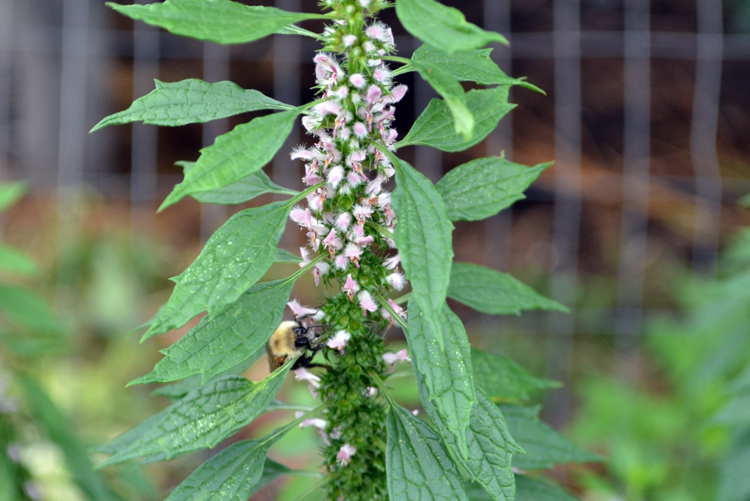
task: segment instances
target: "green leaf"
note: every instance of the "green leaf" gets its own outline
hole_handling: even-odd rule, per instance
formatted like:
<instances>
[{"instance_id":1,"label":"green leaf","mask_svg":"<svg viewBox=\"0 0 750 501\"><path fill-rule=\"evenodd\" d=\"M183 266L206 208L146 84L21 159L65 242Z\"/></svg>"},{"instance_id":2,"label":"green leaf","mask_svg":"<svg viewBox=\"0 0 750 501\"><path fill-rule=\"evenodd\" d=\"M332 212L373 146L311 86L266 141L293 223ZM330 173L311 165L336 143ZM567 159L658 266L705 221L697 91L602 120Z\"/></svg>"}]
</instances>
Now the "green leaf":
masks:
<instances>
[{"instance_id":1,"label":"green leaf","mask_svg":"<svg viewBox=\"0 0 750 501\"><path fill-rule=\"evenodd\" d=\"M447 216L443 202L432 183L425 177L406 162L394 157L397 185L392 195L392 205L398 219L394 232L394 240L401 256L401 263L412 287L412 302L418 303L428 322L432 322L439 314L443 307L450 277L450 268L453 255L451 236L453 226ZM442 337L438 326L432 329L442 347Z\"/></svg>"},{"instance_id":2,"label":"green leaf","mask_svg":"<svg viewBox=\"0 0 750 501\"><path fill-rule=\"evenodd\" d=\"M239 300L224 308L211 317L204 317L197 326L192 329L173 345L160 351L166 356L157 363L152 372L133 381L128 385L181 380L194 374L201 374L203 383L244 361L257 351L263 348L271 335L281 322L284 306L288 302L295 280L288 278L271 282L264 282L257 284L241 296Z\"/></svg>"},{"instance_id":3,"label":"green leaf","mask_svg":"<svg viewBox=\"0 0 750 501\"><path fill-rule=\"evenodd\" d=\"M514 402L527 401L533 392L546 389L557 388L562 385L555 381L534 377L508 357L498 356L472 347L471 353L474 381L476 385L481 388L494 400Z\"/></svg>"},{"instance_id":4,"label":"green leaf","mask_svg":"<svg viewBox=\"0 0 750 501\"><path fill-rule=\"evenodd\" d=\"M396 5L396 13L403 26L409 33L441 50L448 52L477 49L482 47L491 42L508 43L506 39L498 33L486 31L471 23L467 22L463 14L457 9L445 6L433 0L397 0Z\"/></svg>"},{"instance_id":5,"label":"green leaf","mask_svg":"<svg viewBox=\"0 0 750 501\"><path fill-rule=\"evenodd\" d=\"M270 162L288 136L299 112L295 109L258 118L236 127L231 131L218 137L214 144L201 150L201 154L194 167L187 172L182 183L178 184L162 204L159 211L175 203L185 196L226 186L236 182L257 171Z\"/></svg>"},{"instance_id":6,"label":"green leaf","mask_svg":"<svg viewBox=\"0 0 750 501\"><path fill-rule=\"evenodd\" d=\"M721 460L718 493L716 499L720 499L724 501L746 501L750 496L750 477L747 473L750 469L750 429L745 428L736 430L730 438L730 449Z\"/></svg>"},{"instance_id":7,"label":"green leaf","mask_svg":"<svg viewBox=\"0 0 750 501\"><path fill-rule=\"evenodd\" d=\"M513 467L529 470L553 468L555 464L572 462L581 463L602 461L600 457L582 449L538 419L538 407L525 407L505 405L501 405L500 408L505 417L508 428L514 438L527 454L516 455L513 459Z\"/></svg>"},{"instance_id":8,"label":"green leaf","mask_svg":"<svg viewBox=\"0 0 750 501\"><path fill-rule=\"evenodd\" d=\"M106 4L118 12L136 20L141 20L148 24L161 27L174 34L224 44L236 44L254 41L268 36L285 27L304 20L327 18L325 15L288 12L271 7L248 6L237 2L226 0L167 0L162 3L156 3L145 5L131 5L125 6L112 3Z\"/></svg>"},{"instance_id":9,"label":"green leaf","mask_svg":"<svg viewBox=\"0 0 750 501\"><path fill-rule=\"evenodd\" d=\"M520 314L522 310L538 309L552 311L569 312L566 307L552 300L545 298L526 285L507 274L481 266L469 263L455 262L452 266L448 296L482 313L503 315Z\"/></svg>"},{"instance_id":10,"label":"green leaf","mask_svg":"<svg viewBox=\"0 0 750 501\"><path fill-rule=\"evenodd\" d=\"M0 213L4 212L15 204L21 198L25 195L28 190L27 184L23 182L9 182L0 184Z\"/></svg>"},{"instance_id":11,"label":"green leaf","mask_svg":"<svg viewBox=\"0 0 750 501\"><path fill-rule=\"evenodd\" d=\"M386 464L389 499L393 501L424 501L437 500L456 501L467 500L457 468L439 437L432 428L400 406L390 407L387 420Z\"/></svg>"},{"instance_id":12,"label":"green leaf","mask_svg":"<svg viewBox=\"0 0 750 501\"><path fill-rule=\"evenodd\" d=\"M541 480L522 475L516 475L516 501L578 501L578 499L557 486Z\"/></svg>"},{"instance_id":13,"label":"green leaf","mask_svg":"<svg viewBox=\"0 0 750 501\"><path fill-rule=\"evenodd\" d=\"M425 391L419 393L423 404L433 422L440 422L438 428L443 437L449 436L460 458L467 458L467 430L470 424L470 417L476 401L471 365L470 346L463 326L459 318L444 304L435 323L441 327L444 346L440 345L429 323L425 322L425 315L419 306L410 300L408 310L408 329L406 334L418 383L422 383Z\"/></svg>"},{"instance_id":14,"label":"green leaf","mask_svg":"<svg viewBox=\"0 0 750 501\"><path fill-rule=\"evenodd\" d=\"M11 285L0 284L0 313L16 325L30 332L59 335L63 334L63 329L45 300L33 292L23 287Z\"/></svg>"},{"instance_id":15,"label":"green leaf","mask_svg":"<svg viewBox=\"0 0 750 501\"><path fill-rule=\"evenodd\" d=\"M541 89L520 79L508 77L490 57L491 48L471 50L467 51L444 52L428 45L424 44L413 53L411 60L417 62L438 65L446 70L456 79L460 81L471 81L483 85L519 85L543 93Z\"/></svg>"},{"instance_id":16,"label":"green leaf","mask_svg":"<svg viewBox=\"0 0 750 501\"><path fill-rule=\"evenodd\" d=\"M489 89L469 90L465 95L467 108L474 118L475 122L471 138L467 139L455 132L456 127L449 107L444 100L438 99L431 100L427 107L415 122L406 137L395 145L399 148L411 145L422 145L431 146L446 152L455 152L464 150L479 143L491 132L495 129L500 119L512 110L516 105L508 103L508 86L504 85Z\"/></svg>"},{"instance_id":17,"label":"green leaf","mask_svg":"<svg viewBox=\"0 0 750 501\"><path fill-rule=\"evenodd\" d=\"M191 196L202 203L224 204L222 205L238 204L246 202L264 194L271 193L291 195L298 195L296 191L284 188L272 182L262 169L261 169L229 185L220 188L199 192ZM195 166L195 162L180 161L175 164L184 168L186 173Z\"/></svg>"},{"instance_id":18,"label":"green leaf","mask_svg":"<svg viewBox=\"0 0 750 501\"><path fill-rule=\"evenodd\" d=\"M411 65L419 72L423 79L429 83L435 90L439 94L444 98L444 101L452 115L455 133L462 136L466 140L471 140L474 124L474 117L467 107L466 102L466 97L463 88L459 82L450 72L434 63L412 61Z\"/></svg>"},{"instance_id":19,"label":"green leaf","mask_svg":"<svg viewBox=\"0 0 750 501\"><path fill-rule=\"evenodd\" d=\"M234 215L211 236L200 255L182 274L174 278L176 286L166 305L153 320L143 339L183 325L200 312L208 310L210 317L226 305L232 303L245 291L259 280L276 259L278 243L282 235L291 206L286 202L275 202L264 206L244 210Z\"/></svg>"},{"instance_id":20,"label":"green leaf","mask_svg":"<svg viewBox=\"0 0 750 501\"><path fill-rule=\"evenodd\" d=\"M35 262L26 254L16 249L0 244L0 270L26 275L33 275L38 274L39 270Z\"/></svg>"},{"instance_id":21,"label":"green leaf","mask_svg":"<svg viewBox=\"0 0 750 501\"><path fill-rule=\"evenodd\" d=\"M499 157L486 157L473 160L452 169L437 183L436 187L444 201L449 218L453 221L463 220L468 221L482 220L495 215L517 201L525 198L523 193L551 163L539 164L532 168L511 162Z\"/></svg>"},{"instance_id":22,"label":"green leaf","mask_svg":"<svg viewBox=\"0 0 750 501\"><path fill-rule=\"evenodd\" d=\"M258 383L240 377L232 376L217 379L192 391L182 399L163 411L151 417L131 430L121 435L99 450L113 455L97 467L105 467L141 457L146 462L165 460L206 448L213 448L223 440L251 422L262 413L279 390L290 367L290 362Z\"/></svg>"},{"instance_id":23,"label":"green leaf","mask_svg":"<svg viewBox=\"0 0 750 501\"><path fill-rule=\"evenodd\" d=\"M298 256L284 249L277 249L277 254L276 258L275 263L301 263L302 259Z\"/></svg>"},{"instance_id":24,"label":"green leaf","mask_svg":"<svg viewBox=\"0 0 750 501\"><path fill-rule=\"evenodd\" d=\"M202 123L247 112L262 110L288 110L292 107L268 97L256 90L246 90L231 81L211 83L198 79L188 79L172 83L155 80L155 90L133 102L128 109L109 116L101 120L90 132L93 132L106 126L141 121L146 124L165 126L179 126L192 123Z\"/></svg>"}]
</instances>

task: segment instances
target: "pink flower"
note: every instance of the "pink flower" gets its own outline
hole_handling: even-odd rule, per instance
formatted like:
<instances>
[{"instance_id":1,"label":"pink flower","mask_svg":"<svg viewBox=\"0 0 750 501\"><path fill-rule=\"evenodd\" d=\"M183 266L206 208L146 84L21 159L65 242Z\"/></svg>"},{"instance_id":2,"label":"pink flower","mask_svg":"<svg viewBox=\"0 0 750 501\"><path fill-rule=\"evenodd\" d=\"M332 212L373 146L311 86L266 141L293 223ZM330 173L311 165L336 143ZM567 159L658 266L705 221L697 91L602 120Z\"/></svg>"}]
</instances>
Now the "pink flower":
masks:
<instances>
[{"instance_id":1,"label":"pink flower","mask_svg":"<svg viewBox=\"0 0 750 501\"><path fill-rule=\"evenodd\" d=\"M353 446L347 443L342 446L339 451L337 455L337 460L342 466L346 466L350 463L352 456L356 453L357 449Z\"/></svg>"},{"instance_id":2,"label":"pink flower","mask_svg":"<svg viewBox=\"0 0 750 501\"><path fill-rule=\"evenodd\" d=\"M344 330L338 330L334 335L326 344L330 348L338 351L342 356L344 353L343 349L348 345L348 341L351 337L350 333Z\"/></svg>"},{"instance_id":3,"label":"pink flower","mask_svg":"<svg viewBox=\"0 0 750 501\"><path fill-rule=\"evenodd\" d=\"M353 126L353 131L355 135L356 136L361 139L367 136L368 132L367 128L365 124L361 122L356 122Z\"/></svg>"},{"instance_id":4,"label":"pink flower","mask_svg":"<svg viewBox=\"0 0 750 501\"><path fill-rule=\"evenodd\" d=\"M350 213L346 212L342 212L336 219L335 225L338 230L342 232L346 232L350 225L352 217Z\"/></svg>"},{"instance_id":5,"label":"pink flower","mask_svg":"<svg viewBox=\"0 0 750 501\"><path fill-rule=\"evenodd\" d=\"M318 262L314 267L313 274L316 287L319 285L319 280L321 276L327 275L330 269L330 265L325 262Z\"/></svg>"},{"instance_id":6,"label":"pink flower","mask_svg":"<svg viewBox=\"0 0 750 501\"><path fill-rule=\"evenodd\" d=\"M315 317L322 312L317 309L305 307L300 305L296 299L287 303L287 305L294 315L300 317L308 315Z\"/></svg>"},{"instance_id":7,"label":"pink flower","mask_svg":"<svg viewBox=\"0 0 750 501\"><path fill-rule=\"evenodd\" d=\"M323 241L324 246L329 249L336 250L340 249L343 245L341 238L338 238L335 229L332 228L328 234Z\"/></svg>"},{"instance_id":8,"label":"pink flower","mask_svg":"<svg viewBox=\"0 0 750 501\"><path fill-rule=\"evenodd\" d=\"M311 229L312 225L311 219L311 215L308 209L302 209L298 207L294 207L290 212L290 217L294 222L307 229Z\"/></svg>"},{"instance_id":9,"label":"pink flower","mask_svg":"<svg viewBox=\"0 0 750 501\"><path fill-rule=\"evenodd\" d=\"M352 279L351 274L347 274L347 279L344 285L341 290L348 295L350 301L356 292L357 293L360 289L360 287L356 281Z\"/></svg>"},{"instance_id":10,"label":"pink flower","mask_svg":"<svg viewBox=\"0 0 750 501\"><path fill-rule=\"evenodd\" d=\"M400 262L401 259L400 254L395 254L395 255L391 257L386 259L383 264L384 264L385 268L392 270L396 268Z\"/></svg>"},{"instance_id":11,"label":"pink flower","mask_svg":"<svg viewBox=\"0 0 750 501\"><path fill-rule=\"evenodd\" d=\"M362 74L355 73L357 74L352 74L349 78L350 83L355 87L360 89L363 88L366 83L366 80Z\"/></svg>"},{"instance_id":12,"label":"pink flower","mask_svg":"<svg viewBox=\"0 0 750 501\"><path fill-rule=\"evenodd\" d=\"M349 266L349 261L347 257L342 253L335 255L333 262L336 269L341 271L345 271Z\"/></svg>"},{"instance_id":13,"label":"pink flower","mask_svg":"<svg viewBox=\"0 0 750 501\"><path fill-rule=\"evenodd\" d=\"M391 372L393 372L396 362L412 362L405 348L396 353L386 352L382 357L385 363L391 366Z\"/></svg>"},{"instance_id":14,"label":"pink flower","mask_svg":"<svg viewBox=\"0 0 750 501\"><path fill-rule=\"evenodd\" d=\"M311 426L316 428L319 430L325 430L328 424L326 420L318 418L307 419L302 421L299 426L301 428L305 428Z\"/></svg>"},{"instance_id":15,"label":"pink flower","mask_svg":"<svg viewBox=\"0 0 750 501\"><path fill-rule=\"evenodd\" d=\"M357 296L360 306L366 316L367 311L373 312L377 310L377 306L374 300L371 295L368 291L360 291Z\"/></svg>"},{"instance_id":16,"label":"pink flower","mask_svg":"<svg viewBox=\"0 0 750 501\"><path fill-rule=\"evenodd\" d=\"M373 84L368 88L366 98L366 104L370 106L376 102L382 95L382 89L378 86Z\"/></svg>"},{"instance_id":17,"label":"pink flower","mask_svg":"<svg viewBox=\"0 0 750 501\"><path fill-rule=\"evenodd\" d=\"M357 36L352 34L351 34L344 36L342 39L342 41L346 47L352 47L357 41Z\"/></svg>"},{"instance_id":18,"label":"pink flower","mask_svg":"<svg viewBox=\"0 0 750 501\"><path fill-rule=\"evenodd\" d=\"M362 250L359 246L353 243L348 243L344 249L344 255L348 258L358 267L359 267L358 261L360 256L361 256Z\"/></svg>"},{"instance_id":19,"label":"pink flower","mask_svg":"<svg viewBox=\"0 0 750 501\"><path fill-rule=\"evenodd\" d=\"M344 170L342 166L336 165L330 169L327 175L327 183L333 187L337 187L340 183L344 176Z\"/></svg>"},{"instance_id":20,"label":"pink flower","mask_svg":"<svg viewBox=\"0 0 750 501\"><path fill-rule=\"evenodd\" d=\"M398 272L394 272L387 276L386 280L392 287L398 291L402 290L405 284L405 276Z\"/></svg>"},{"instance_id":21,"label":"pink flower","mask_svg":"<svg viewBox=\"0 0 750 501\"><path fill-rule=\"evenodd\" d=\"M392 103L397 103L403 98L409 88L405 85L398 85L391 90L391 94L390 101Z\"/></svg>"},{"instance_id":22,"label":"pink flower","mask_svg":"<svg viewBox=\"0 0 750 501\"><path fill-rule=\"evenodd\" d=\"M295 377L297 381L307 381L308 383L309 389L313 396L317 398L318 394L316 390L320 388L320 377L317 376L308 371L305 368L295 369Z\"/></svg>"}]
</instances>

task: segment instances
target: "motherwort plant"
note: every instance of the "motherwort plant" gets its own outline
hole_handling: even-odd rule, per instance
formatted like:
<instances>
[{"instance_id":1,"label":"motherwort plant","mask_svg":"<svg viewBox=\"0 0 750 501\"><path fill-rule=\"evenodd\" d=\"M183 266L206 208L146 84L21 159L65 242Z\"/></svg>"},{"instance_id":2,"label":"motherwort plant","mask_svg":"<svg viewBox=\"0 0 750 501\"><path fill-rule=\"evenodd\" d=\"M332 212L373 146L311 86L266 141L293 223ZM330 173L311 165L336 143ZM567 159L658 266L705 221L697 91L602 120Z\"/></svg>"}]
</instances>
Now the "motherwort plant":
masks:
<instances>
[{"instance_id":1,"label":"motherwort plant","mask_svg":"<svg viewBox=\"0 0 750 501\"><path fill-rule=\"evenodd\" d=\"M534 408L509 407L507 422L495 401L522 403L531 391L551 384L533 377L508 360L471 349L461 321L445 303L448 296L488 314L516 314L528 308L564 310L506 274L471 264L452 261L452 221L484 219L511 205L549 164L528 168L491 155L453 168L436 186L395 153L409 145L425 145L455 153L481 142L513 106L507 102L512 84L539 90L524 81L507 77L490 58L486 43L506 41L502 36L468 23L460 12L431 0L395 0L396 14L406 30L426 43L409 58L397 57L392 30L375 18L378 12L394 5L383 0L323 0L323 14L293 13L226 0L170 0L147 5L110 5L118 12L182 35L223 44L246 43L269 35L314 37L322 46L314 56L317 100L297 108L228 82L209 83L194 79L171 83L156 81L156 89L124 111L103 119L95 128L135 121L170 126L207 121L250 111L273 110L218 137L194 163L184 162L185 178L162 203L162 210L188 195L207 203L241 204L265 192L291 195L290 199L236 212L209 240L195 262L179 276L169 302L148 323L144 339L177 328L205 310L205 318L167 350L152 372L131 384L186 380L165 390L176 402L101 449L111 455L102 466L139 458L147 461L162 460L217 445L267 411L285 407L273 399L292 366L297 379L306 381L321 404L265 437L235 442L204 463L169 495L169 499L242 500L281 475L310 474L287 468L267 458L267 452L284 433L296 425L318 427L323 443L319 486L330 499L468 499L468 495L511 501L520 491L565 494L557 488L511 470L546 468L558 462L592 459L539 422ZM274 184L261 170L276 154L300 115L310 140L290 153L305 166L301 193ZM261 382L253 382L237 374L257 359L281 320L287 304L299 326L290 330L293 356ZM396 77L416 70L438 93L402 140L394 127L396 106L409 90ZM398 405L390 394L388 379L396 362L411 361L428 423ZM325 297L315 309L290 299L296 279L309 274ZM299 258L277 247L288 217L307 235ZM300 271L282 280L258 282L271 265L278 261L299 261ZM410 351L387 352L383 336L397 323L405 333ZM318 34L294 25L309 19L324 19L326 28ZM549 453L543 444L557 440L566 445ZM319 354L314 368L306 361L308 348ZM464 92L462 80L486 87ZM511 459L526 449L529 461Z\"/></svg>"}]
</instances>

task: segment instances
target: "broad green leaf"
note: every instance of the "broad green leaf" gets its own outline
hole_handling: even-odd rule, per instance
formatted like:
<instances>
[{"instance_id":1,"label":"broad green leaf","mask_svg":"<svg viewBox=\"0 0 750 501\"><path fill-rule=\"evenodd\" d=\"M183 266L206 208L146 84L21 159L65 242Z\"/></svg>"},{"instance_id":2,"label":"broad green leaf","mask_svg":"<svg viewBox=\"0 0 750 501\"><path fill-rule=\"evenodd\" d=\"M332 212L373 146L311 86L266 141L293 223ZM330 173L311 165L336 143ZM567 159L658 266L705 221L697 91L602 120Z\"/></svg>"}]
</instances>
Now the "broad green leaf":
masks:
<instances>
[{"instance_id":1,"label":"broad green leaf","mask_svg":"<svg viewBox=\"0 0 750 501\"><path fill-rule=\"evenodd\" d=\"M241 363L263 347L282 320L284 305L288 302L295 280L290 278L271 282L260 282L241 295L239 300L225 307L210 317L204 317L197 326L192 329L173 345L161 351L165 356L156 365L152 372L133 381L129 384L139 384L174 381L186 378L194 374L201 374L203 383L215 376Z\"/></svg>"},{"instance_id":2,"label":"broad green leaf","mask_svg":"<svg viewBox=\"0 0 750 501\"><path fill-rule=\"evenodd\" d=\"M244 203L261 195L269 193L292 195L299 194L296 191L284 188L272 182L262 169L261 169L229 185L219 188L200 192L191 195L197 200L203 203L224 204L224 205ZM195 162L179 161L176 164L184 168L186 173L195 166Z\"/></svg>"},{"instance_id":3,"label":"broad green leaf","mask_svg":"<svg viewBox=\"0 0 750 501\"><path fill-rule=\"evenodd\" d=\"M288 110L292 107L268 97L256 90L247 90L230 81L211 83L198 79L188 79L172 83L155 80L155 89L145 96L135 100L128 109L109 116L101 120L90 132L93 132L106 126L140 121L144 123L165 126L179 126L192 123L202 123L247 112L262 110Z\"/></svg>"},{"instance_id":4,"label":"broad green leaf","mask_svg":"<svg viewBox=\"0 0 750 501\"><path fill-rule=\"evenodd\" d=\"M450 268L453 255L451 236L453 226L447 217L442 199L431 182L406 162L394 157L396 169L396 177L397 185L392 195L392 205L398 219L394 232L394 239L401 256L401 263L412 287L412 303L417 301L428 322L432 322L443 308L450 276ZM442 347L442 337L437 326L433 331Z\"/></svg>"},{"instance_id":5,"label":"broad green leaf","mask_svg":"<svg viewBox=\"0 0 750 501\"><path fill-rule=\"evenodd\" d=\"M565 437L539 420L537 416L539 407L525 407L506 405L501 405L500 409L505 417L507 425L513 437L526 453L517 455L513 459L513 467L529 470L553 468L555 464L572 462L581 463L602 461L600 457L580 448Z\"/></svg>"},{"instance_id":6,"label":"broad green leaf","mask_svg":"<svg viewBox=\"0 0 750 501\"><path fill-rule=\"evenodd\" d=\"M544 93L539 88L520 79L508 77L490 57L491 48L471 50L467 51L445 52L424 44L413 53L411 60L417 62L438 65L443 68L459 81L471 81L483 85L517 85Z\"/></svg>"},{"instance_id":7,"label":"broad green leaf","mask_svg":"<svg viewBox=\"0 0 750 501\"><path fill-rule=\"evenodd\" d=\"M45 300L32 291L20 286L0 284L0 314L18 326L32 333L61 335L63 331L62 327L56 318L53 312Z\"/></svg>"},{"instance_id":8,"label":"broad green leaf","mask_svg":"<svg viewBox=\"0 0 750 501\"><path fill-rule=\"evenodd\" d=\"M540 164L533 167L529 167L511 162L499 157L486 157L473 160L452 169L435 185L444 201L449 218L453 221L463 220L468 221L482 220L495 215L517 201L525 198L523 193L551 163Z\"/></svg>"},{"instance_id":9,"label":"broad green leaf","mask_svg":"<svg viewBox=\"0 0 750 501\"><path fill-rule=\"evenodd\" d=\"M35 262L26 254L16 249L0 244L0 270L26 275L33 275L38 273L38 268Z\"/></svg>"},{"instance_id":10,"label":"broad green leaf","mask_svg":"<svg viewBox=\"0 0 750 501\"><path fill-rule=\"evenodd\" d=\"M578 501L578 499L568 493L560 487L541 480L522 475L516 475L516 501Z\"/></svg>"},{"instance_id":11,"label":"broad green leaf","mask_svg":"<svg viewBox=\"0 0 750 501\"><path fill-rule=\"evenodd\" d=\"M474 118L472 114L466 106L466 97L463 88L459 82L450 72L438 65L427 62L412 61L411 65L418 71L424 80L428 82L443 99L452 115L456 134L461 136L466 140L471 139L474 125Z\"/></svg>"},{"instance_id":12,"label":"broad green leaf","mask_svg":"<svg viewBox=\"0 0 750 501\"><path fill-rule=\"evenodd\" d=\"M217 379L192 391L182 399L163 411L151 417L131 430L121 435L99 450L113 455L97 466L104 467L139 458L147 462L171 459L178 456L206 448L213 448L223 440L251 422L263 412L280 388L290 367L290 362L258 383L233 375Z\"/></svg>"},{"instance_id":13,"label":"broad green leaf","mask_svg":"<svg viewBox=\"0 0 750 501\"><path fill-rule=\"evenodd\" d=\"M463 14L457 9L445 6L433 0L397 0L396 5L396 13L403 26L409 33L441 50L448 52L477 49L482 47L491 42L508 43L506 39L498 33L486 31L471 23L467 22Z\"/></svg>"},{"instance_id":14,"label":"broad green leaf","mask_svg":"<svg viewBox=\"0 0 750 501\"><path fill-rule=\"evenodd\" d=\"M87 448L79 440L76 436L73 429L64 416L37 382L27 377L20 377L16 379L21 385L25 401L31 410L35 421L44 431L50 440L58 446L64 457L70 473L79 489L85 494L88 499L107 501L116 501L122 499L108 488L101 475L95 472L89 457Z\"/></svg>"},{"instance_id":15,"label":"broad green leaf","mask_svg":"<svg viewBox=\"0 0 750 501\"><path fill-rule=\"evenodd\" d=\"M176 286L166 305L153 320L143 339L183 325L197 314L207 310L211 317L224 306L233 302L245 291L257 282L276 259L278 243L282 235L291 206L286 202L275 202L264 206L244 210L234 215L211 236L200 255L182 274L174 278Z\"/></svg>"},{"instance_id":16,"label":"broad green leaf","mask_svg":"<svg viewBox=\"0 0 750 501\"><path fill-rule=\"evenodd\" d=\"M448 291L448 296L482 313L503 315L520 314L522 310L538 309L552 311L569 312L567 308L556 302L542 296L526 285L507 274L478 265L460 262L455 262L452 266Z\"/></svg>"},{"instance_id":17,"label":"broad green leaf","mask_svg":"<svg viewBox=\"0 0 750 501\"><path fill-rule=\"evenodd\" d=\"M400 406L390 407L387 419L386 463L388 492L390 501L426 501L437 500L456 501L467 500L456 465L452 461L440 438L431 427Z\"/></svg>"},{"instance_id":18,"label":"broad green leaf","mask_svg":"<svg viewBox=\"0 0 750 501\"><path fill-rule=\"evenodd\" d=\"M275 262L278 263L301 263L302 259L298 256L284 249L277 249L277 254Z\"/></svg>"},{"instance_id":19,"label":"broad green leaf","mask_svg":"<svg viewBox=\"0 0 750 501\"><path fill-rule=\"evenodd\" d=\"M0 184L0 214L11 207L21 198L25 195L28 190L27 184L23 182L9 182Z\"/></svg>"},{"instance_id":20,"label":"broad green leaf","mask_svg":"<svg viewBox=\"0 0 750 501\"><path fill-rule=\"evenodd\" d=\"M499 401L517 402L528 400L533 392L546 389L557 388L562 385L555 381L534 377L508 357L498 356L472 347L471 353L473 373L475 385L483 389L492 400Z\"/></svg>"},{"instance_id":21,"label":"broad green leaf","mask_svg":"<svg viewBox=\"0 0 750 501\"><path fill-rule=\"evenodd\" d=\"M201 150L201 154L194 167L187 172L182 183L178 184L162 204L159 211L177 202L185 196L226 186L236 182L257 171L270 162L288 136L298 113L296 109L256 118L248 123L239 125L229 132L218 137L214 144Z\"/></svg>"},{"instance_id":22,"label":"broad green leaf","mask_svg":"<svg viewBox=\"0 0 750 501\"><path fill-rule=\"evenodd\" d=\"M750 429L746 428L736 430L732 435L730 441L731 445L730 449L723 458L721 462L718 491L716 499L724 501L746 501L750 496L750 477L747 472L750 471Z\"/></svg>"},{"instance_id":23,"label":"broad green leaf","mask_svg":"<svg viewBox=\"0 0 750 501\"><path fill-rule=\"evenodd\" d=\"M445 303L438 313L436 324L441 327L444 346L440 345L423 312L414 302L410 300L408 308L408 329L406 334L418 383L423 383L425 391L419 393L426 411L432 420L441 422L438 429L443 437L450 436L450 443L455 445L458 457L467 458L467 430L469 426L472 408L476 406L476 398L471 367L470 345L461 321Z\"/></svg>"},{"instance_id":24,"label":"broad green leaf","mask_svg":"<svg viewBox=\"0 0 750 501\"><path fill-rule=\"evenodd\" d=\"M268 36L285 27L304 20L326 18L326 15L288 12L271 7L249 6L231 0L165 0L164 2L141 5L122 5L107 3L114 10L133 19L161 27L174 34L224 44L236 44L254 41Z\"/></svg>"},{"instance_id":25,"label":"broad green leaf","mask_svg":"<svg viewBox=\"0 0 750 501\"><path fill-rule=\"evenodd\" d=\"M455 126L452 114L448 106L444 100L438 99L431 100L427 107L415 122L407 135L395 145L399 148L411 145L422 145L431 146L446 152L455 152L464 150L479 143L491 132L495 129L500 119L508 113L517 105L508 103L508 94L509 86L504 85L489 89L469 90L465 95L467 108L473 116L475 120L472 137L467 139L455 132Z\"/></svg>"},{"instance_id":26,"label":"broad green leaf","mask_svg":"<svg viewBox=\"0 0 750 501\"><path fill-rule=\"evenodd\" d=\"M708 420L708 423L712 425L718 425L737 426L750 427L750 394L733 396L719 411Z\"/></svg>"}]
</instances>

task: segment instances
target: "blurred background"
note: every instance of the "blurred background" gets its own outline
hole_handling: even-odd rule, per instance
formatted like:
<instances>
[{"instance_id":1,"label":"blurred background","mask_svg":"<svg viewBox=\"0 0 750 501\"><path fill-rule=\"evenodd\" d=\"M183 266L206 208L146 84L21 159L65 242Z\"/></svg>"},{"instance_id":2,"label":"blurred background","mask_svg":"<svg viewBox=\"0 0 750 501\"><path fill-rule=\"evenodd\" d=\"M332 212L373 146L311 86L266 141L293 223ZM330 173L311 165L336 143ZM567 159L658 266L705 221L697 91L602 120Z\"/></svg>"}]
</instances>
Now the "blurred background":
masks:
<instances>
[{"instance_id":1,"label":"blurred background","mask_svg":"<svg viewBox=\"0 0 750 501\"><path fill-rule=\"evenodd\" d=\"M748 354L750 350L750 281L735 282L750 270L750 211L750 0L453 0L471 22L506 35L511 46L495 46L491 57L512 77L525 77L547 95L516 87L510 97L518 106L486 141L462 153L448 154L421 147L405 148L401 154L434 181L453 167L476 157L501 154L524 165L556 161L527 192L527 199L487 221L455 224L455 258L509 272L572 310L570 314L531 312L519 317L487 317L452 302L475 345L516 360L534 374L563 382L563 387L536 396L545 420L584 446L611 459L606 464L560 467L551 473L584 500L749 500L750 487L742 472L750 470ZM250 115L170 129L136 124L88 132L99 120L153 90L153 78L171 82L187 78L233 81L295 106L312 99L314 40L279 35L250 45L227 47L177 37L118 15L98 0L0 0L0 181L25 181L0 221L3 244L22 251L36 264L24 270L5 266L0 293L0 403L6 398L10 412L0 405L0 443L22 444L18 466L33 480L29 488L40 499L107 499L111 489L127 499L159 499L204 458L187 457L144 470L129 467L109 470L86 482L64 465L69 454L110 439L169 403L142 386L123 390L125 383L149 371L159 357L156 351L176 341L184 329L140 345L129 332L152 316L172 290L167 278L178 274L195 258L206 239L237 207L205 206L189 199L157 215L156 208L182 175L175 161L196 159L200 148ZM435 93L417 78L407 74L398 79L411 87L396 116L401 138ZM310 139L297 129L266 171L278 185L299 188L303 165L283 153ZM46 424L58 419L19 397L21 388L48 399L77 437L75 447L62 445ZM280 445L277 460L295 463L316 450L315 433L301 433ZM408 56L418 47L389 10L380 17L393 28L400 55ZM314 1L244 2L309 13L318 9ZM310 305L321 300L312 283L300 283L295 295ZM281 245L295 253L303 236L290 224ZM257 499L289 496L294 486L275 484ZM12 342L41 334L38 346ZM732 404L737 408L724 420L715 417ZM267 370L263 360L253 371L261 378Z\"/></svg>"}]
</instances>

